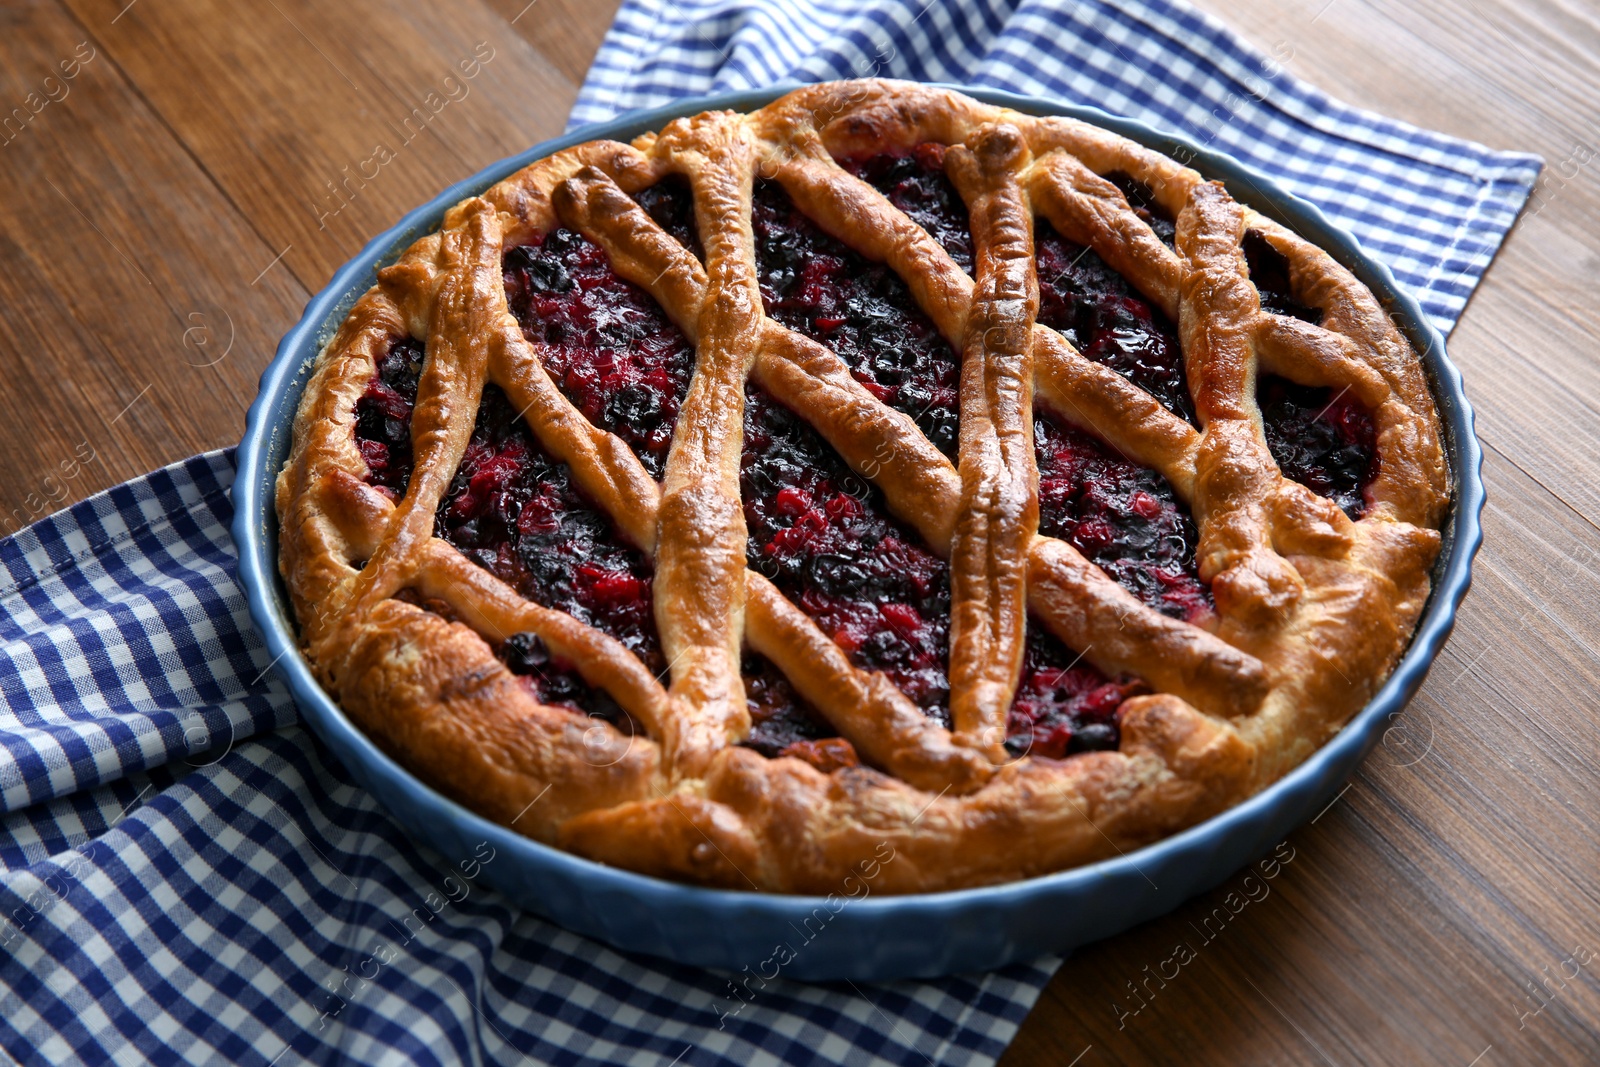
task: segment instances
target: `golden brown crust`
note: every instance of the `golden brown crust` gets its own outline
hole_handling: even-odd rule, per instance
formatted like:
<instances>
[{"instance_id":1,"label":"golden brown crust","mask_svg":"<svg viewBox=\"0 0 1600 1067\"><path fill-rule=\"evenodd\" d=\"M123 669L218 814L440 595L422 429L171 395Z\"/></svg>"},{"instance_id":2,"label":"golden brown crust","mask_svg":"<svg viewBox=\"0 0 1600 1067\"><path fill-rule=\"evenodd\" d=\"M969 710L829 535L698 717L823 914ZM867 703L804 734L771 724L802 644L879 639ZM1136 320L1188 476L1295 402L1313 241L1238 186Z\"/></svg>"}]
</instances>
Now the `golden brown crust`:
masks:
<instances>
[{"instance_id":1,"label":"golden brown crust","mask_svg":"<svg viewBox=\"0 0 1600 1067\"><path fill-rule=\"evenodd\" d=\"M280 563L317 677L358 725L424 779L515 830L608 863L699 884L793 892L847 892L852 876L879 891L912 892L1008 881L1099 858L1191 825L1280 777L1331 735L1369 698L1401 654L1424 605L1450 494L1437 414L1418 359L1369 291L1322 250L1243 207L1187 167L1081 121L1009 113L942 89L869 80L804 87L752 115L716 113L678 121L629 145L594 141L540 160L448 213L440 232L418 240L357 303L318 361L295 424L291 456L279 478ZM953 569L952 733L928 718L882 675L861 670L767 579L748 571L737 477L746 379L803 415ZM658 628L672 666L669 690L617 641L560 612L532 604L431 534L433 516L465 449L479 395L489 381L503 389L546 449L654 562ZM697 363L660 486L621 441L585 420L550 379L507 307L500 275L503 250L560 225L577 228L605 249L616 272L648 290L697 348ZM765 318L756 284L749 201L755 175L774 178L822 229L897 272L962 360L960 462L952 465L905 416L872 397L832 351ZM1216 615L1191 625L1152 612L1064 542L1039 536L1031 422L1035 402L1162 474L1190 506L1200 529L1199 565L1215 596ZM1101 256L1178 324L1201 430L1035 321L1033 213ZM1119 751L1010 760L1000 746L1028 611L1104 672L1138 674L1158 692L1123 702ZM1305 384L1347 389L1374 414L1380 472L1361 521L1281 475L1266 447L1253 397L1258 368ZM912 148L926 140L948 145L947 169L967 203L977 250L975 279L880 193L833 162L839 156ZM353 437L355 405L390 343L408 334L428 344L413 422L415 474L398 505L371 487ZM831 752L768 760L736 744L750 728L737 664L742 642L768 658L844 737ZM535 633L643 727L635 735L538 701L492 654L491 645L519 631ZM1253 231L1287 258L1293 299L1323 312L1319 327L1263 312L1240 246ZM690 179L704 263L663 232L629 196L674 172ZM1117 172L1141 180L1178 224L1176 253L1161 243L1107 177Z\"/></svg>"},{"instance_id":2,"label":"golden brown crust","mask_svg":"<svg viewBox=\"0 0 1600 1067\"><path fill-rule=\"evenodd\" d=\"M663 480L657 520L655 598L657 628L671 666L672 692L680 709L664 740L673 774L699 778L714 753L745 736L751 726L738 667L744 619L746 529L738 489L745 382L763 319L752 240L748 227L755 152L746 125L730 116L710 114L669 124L657 144L690 179L706 262L707 283L696 326L698 364L681 407Z\"/></svg>"},{"instance_id":3,"label":"golden brown crust","mask_svg":"<svg viewBox=\"0 0 1600 1067\"><path fill-rule=\"evenodd\" d=\"M983 129L968 145L950 148L946 169L968 205L975 251L976 276L967 318L962 359L959 463L962 491L950 555L952 598L949 667L951 717L959 736L999 752L1005 738L1005 724L1022 665L1027 593L1027 553L1038 527L1037 475L1033 439L1032 333L1040 299L1034 269L1032 212L1017 175L1030 162L1028 146L1015 126L1001 124Z\"/></svg>"}]
</instances>

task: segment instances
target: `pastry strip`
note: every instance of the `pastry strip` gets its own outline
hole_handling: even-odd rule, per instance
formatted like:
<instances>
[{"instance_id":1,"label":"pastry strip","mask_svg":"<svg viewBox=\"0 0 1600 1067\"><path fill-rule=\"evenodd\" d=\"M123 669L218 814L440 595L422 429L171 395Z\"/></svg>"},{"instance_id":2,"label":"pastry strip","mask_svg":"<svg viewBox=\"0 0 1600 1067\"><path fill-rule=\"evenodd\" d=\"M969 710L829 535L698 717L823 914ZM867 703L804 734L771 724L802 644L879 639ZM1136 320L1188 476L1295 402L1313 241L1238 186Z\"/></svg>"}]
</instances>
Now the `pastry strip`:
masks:
<instances>
[{"instance_id":1,"label":"pastry strip","mask_svg":"<svg viewBox=\"0 0 1600 1067\"><path fill-rule=\"evenodd\" d=\"M962 489L950 551L952 600L949 673L951 717L958 736L999 749L1005 738L1005 723L1021 670L1027 597L1027 551L1038 529L1037 477L1033 437L1032 333L1040 299L1034 269L1032 211L1016 174L1027 165L1028 149L1016 127L1003 125L982 129L970 143L950 149L946 168L969 206L977 272L966 322L960 390L959 473Z\"/></svg>"}]
</instances>

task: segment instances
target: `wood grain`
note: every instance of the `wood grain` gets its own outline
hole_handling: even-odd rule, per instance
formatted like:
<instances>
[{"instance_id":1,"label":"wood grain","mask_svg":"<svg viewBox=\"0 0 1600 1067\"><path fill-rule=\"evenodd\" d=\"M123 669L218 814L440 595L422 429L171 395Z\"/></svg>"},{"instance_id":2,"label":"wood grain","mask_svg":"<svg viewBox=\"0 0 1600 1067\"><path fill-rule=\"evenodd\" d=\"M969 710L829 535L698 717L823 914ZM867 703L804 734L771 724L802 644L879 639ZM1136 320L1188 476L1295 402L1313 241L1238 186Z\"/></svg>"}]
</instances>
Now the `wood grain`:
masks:
<instances>
[{"instance_id":1,"label":"wood grain","mask_svg":"<svg viewBox=\"0 0 1600 1067\"><path fill-rule=\"evenodd\" d=\"M1079 952L1062 967L1002 1064L1240 1064L1432 1063L1449 1065L1574 1064L1600 1062L1600 980L1590 968L1563 983L1558 976L1575 947L1600 953L1600 760L1595 695L1600 667L1600 375L1592 324L1600 319L1600 122L1600 22L1593 7L1556 3L1323 0L1204 0L1203 5L1302 77L1356 105L1497 147L1536 151L1550 163L1532 200L1450 339L1450 352L1464 372L1487 453L1486 541L1457 630L1418 696L1332 809L1288 838L1298 857L1210 943L1195 928L1242 885L1243 874L1165 918ZM1138 1007L1124 983L1142 983L1186 939L1197 955L1133 1017L1117 1014ZM1597 155L1587 166L1562 165L1582 146ZM1558 995L1529 992L1545 979Z\"/></svg>"},{"instance_id":2,"label":"wood grain","mask_svg":"<svg viewBox=\"0 0 1600 1067\"><path fill-rule=\"evenodd\" d=\"M1479 412L1490 498L1485 548L1457 631L1421 693L1339 800L1282 846L1276 866L1242 873L1172 915L1079 952L1066 963L1004 1057L1004 1064L1583 1064L1600 1058L1600 961L1561 982L1574 948L1600 953L1600 744L1594 695L1600 684L1600 369L1592 325L1600 320L1600 14L1568 0L1369 3L1363 0L1201 0L1205 6L1297 73L1351 103L1495 146L1540 151L1551 167L1449 343ZM307 0L33 0L0 9L0 112L55 84L61 94L0 141L0 532L155 466L237 441L258 376L307 298L372 235L414 205L495 160L559 132L617 0L466 0L446 6L406 0L314 5ZM94 55L66 82L58 65L84 46Z\"/></svg>"}]
</instances>

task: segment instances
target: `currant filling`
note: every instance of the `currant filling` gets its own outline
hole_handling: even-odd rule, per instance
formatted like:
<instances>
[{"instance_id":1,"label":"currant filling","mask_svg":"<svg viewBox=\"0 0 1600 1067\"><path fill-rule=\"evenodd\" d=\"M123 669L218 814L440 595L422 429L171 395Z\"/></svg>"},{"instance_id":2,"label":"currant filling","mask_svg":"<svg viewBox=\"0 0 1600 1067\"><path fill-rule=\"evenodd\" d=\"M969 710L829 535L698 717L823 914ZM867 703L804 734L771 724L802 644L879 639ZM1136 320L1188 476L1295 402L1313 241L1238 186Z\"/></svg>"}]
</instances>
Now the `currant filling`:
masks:
<instances>
[{"instance_id":1,"label":"currant filling","mask_svg":"<svg viewBox=\"0 0 1600 1067\"><path fill-rule=\"evenodd\" d=\"M834 640L859 668L882 671L931 717L948 725L949 574L947 565L921 545L920 538L889 516L878 491L857 477L808 424L754 385L747 387L740 491L748 530L747 556L750 567L766 575Z\"/></svg>"},{"instance_id":2,"label":"currant filling","mask_svg":"<svg viewBox=\"0 0 1600 1067\"><path fill-rule=\"evenodd\" d=\"M826 719L796 693L788 680L768 659L753 652L746 652L742 659L741 670L752 725L750 733L741 744L771 758L787 755L798 756L816 765L852 765L855 761L853 749L840 738Z\"/></svg>"},{"instance_id":3,"label":"currant filling","mask_svg":"<svg viewBox=\"0 0 1600 1067\"><path fill-rule=\"evenodd\" d=\"M1199 532L1163 476L1117 455L1092 435L1036 411L1035 432L1041 534L1064 539L1146 605L1172 617L1192 621L1209 613L1213 606L1209 589L1199 578L1195 558Z\"/></svg>"},{"instance_id":4,"label":"currant filling","mask_svg":"<svg viewBox=\"0 0 1600 1067\"><path fill-rule=\"evenodd\" d=\"M573 666L551 655L539 636L529 631L510 635L495 651L512 673L520 677L536 700L543 704L564 707L606 720L629 735L644 734L643 728L602 689L590 687Z\"/></svg>"},{"instance_id":5,"label":"currant filling","mask_svg":"<svg viewBox=\"0 0 1600 1067\"><path fill-rule=\"evenodd\" d=\"M1353 521L1365 512L1365 490L1377 476L1376 429L1369 412L1345 391L1300 385L1280 377L1264 374L1258 377L1256 397L1268 446L1283 474L1337 503ZM1252 283L1259 293L1262 309L1270 313L1293 317L1319 326L1324 311L1301 303L1293 296L1288 259L1258 231L1248 231L1241 243Z\"/></svg>"},{"instance_id":6,"label":"currant filling","mask_svg":"<svg viewBox=\"0 0 1600 1067\"><path fill-rule=\"evenodd\" d=\"M864 669L882 671L933 719L948 726L949 571L803 419L751 385L747 388L741 481L750 565L768 576ZM499 388L488 386L465 457L436 516L435 532L525 595L615 635L654 670L665 668L652 615L650 565L577 490L566 467L547 456ZM506 253L505 278L512 309L561 388L594 423L626 440L659 477L693 364L693 350L646 293L616 277L600 248L572 231L558 231ZM776 183L760 182L753 212L761 286L769 315L833 348L875 395L915 418L932 441L953 457L957 435L959 361L891 269L854 253L803 216ZM1152 609L1192 621L1211 611L1210 593L1195 571L1196 528L1164 478L1114 454L1096 438L1040 412L1035 423L1042 533L1064 538ZM1172 326L1093 252L1067 241L1041 220L1037 235L1042 323L1060 330L1088 356L1111 367L1193 422L1182 357ZM1109 679L1030 619L1020 684L1007 721L1009 751L1054 759L1118 745L1117 707L1146 687L1135 678ZM1374 469L1372 420L1350 399L1262 375L1258 392L1270 446L1286 473L1358 514ZM423 362L423 345L407 338L393 344L356 407L356 438L374 485L396 498L404 493L412 470L410 419ZM741 666L753 726L745 745L770 757L795 754L820 767L853 765L854 751L768 660L748 652ZM965 207L943 173L943 147L926 144L909 153L843 161L939 240L965 270L973 263ZM509 636L495 651L542 702L580 710L633 730L639 725L528 632ZM1245 241L1251 271L1267 310L1315 321L1321 314L1292 300L1284 258L1256 234ZM671 179L635 197L657 223L700 256L688 183ZM1112 174L1133 206L1170 245L1173 227L1141 183Z\"/></svg>"},{"instance_id":7,"label":"currant filling","mask_svg":"<svg viewBox=\"0 0 1600 1067\"><path fill-rule=\"evenodd\" d=\"M1174 326L1091 249L1067 240L1042 219L1036 220L1035 241L1040 298L1039 323L1062 333L1086 358L1105 365L1146 391L1176 415L1197 425L1187 382L1184 359Z\"/></svg>"},{"instance_id":8,"label":"currant filling","mask_svg":"<svg viewBox=\"0 0 1600 1067\"><path fill-rule=\"evenodd\" d=\"M1267 445L1283 474L1338 504L1351 520L1359 519L1366 510L1365 491L1378 474L1374 424L1368 412L1346 392L1299 385L1280 377L1262 374L1257 384L1257 403L1261 410Z\"/></svg>"},{"instance_id":9,"label":"currant filling","mask_svg":"<svg viewBox=\"0 0 1600 1067\"><path fill-rule=\"evenodd\" d=\"M1152 189L1148 184L1123 172L1112 172L1103 176L1119 188L1136 215L1149 225L1160 241L1170 248L1175 247L1175 222L1156 200Z\"/></svg>"},{"instance_id":10,"label":"currant filling","mask_svg":"<svg viewBox=\"0 0 1600 1067\"><path fill-rule=\"evenodd\" d=\"M655 671L664 667L654 622L651 592L652 568L645 556L621 537L608 517L592 505L574 485L569 468L546 454L504 393L494 385L486 385L469 445L436 516L435 533L532 601L562 611L615 637Z\"/></svg>"},{"instance_id":11,"label":"currant filling","mask_svg":"<svg viewBox=\"0 0 1600 1067\"><path fill-rule=\"evenodd\" d=\"M539 346L539 355L551 378L590 421L629 443L650 474L659 479L664 468L674 425L693 368L694 352L689 342L645 291L615 275L603 250L575 231L560 228L528 244L514 247L503 258L504 280L509 306L529 341ZM676 217L676 201L670 189L655 195L656 209L669 218Z\"/></svg>"},{"instance_id":12,"label":"currant filling","mask_svg":"<svg viewBox=\"0 0 1600 1067\"><path fill-rule=\"evenodd\" d=\"M936 721L948 727L949 574L947 565L927 549L917 536L889 515L878 491L860 480L806 422L752 385L747 390L741 487L749 538L749 565L765 574L833 639L859 668L881 671ZM1014 749L1059 757L1075 751L1116 746L1113 690L1131 692L1132 681L1112 683L1032 621L1019 692L1007 727ZM763 691L761 717L757 717L757 696L749 696L763 750L832 734L783 684ZM781 702L768 693L786 694Z\"/></svg>"},{"instance_id":13,"label":"currant filling","mask_svg":"<svg viewBox=\"0 0 1600 1067\"><path fill-rule=\"evenodd\" d=\"M1052 637L1038 620L1030 616L1023 668L1015 699L1008 714L1006 748L1014 756L1028 755L1059 759L1079 752L1117 749L1120 739L1117 711L1122 701L1149 688L1133 677L1111 680Z\"/></svg>"},{"instance_id":14,"label":"currant filling","mask_svg":"<svg viewBox=\"0 0 1600 1067\"><path fill-rule=\"evenodd\" d=\"M366 481L396 501L404 496L413 468L411 418L424 359L424 347L421 342L406 338L394 342L378 363L376 373L355 405L357 446L369 470Z\"/></svg>"},{"instance_id":15,"label":"currant filling","mask_svg":"<svg viewBox=\"0 0 1600 1067\"><path fill-rule=\"evenodd\" d=\"M967 206L944 172L946 146L931 142L918 145L908 154L879 154L859 159L840 160L846 170L871 185L938 242L961 268L969 274L973 272L973 253Z\"/></svg>"},{"instance_id":16,"label":"currant filling","mask_svg":"<svg viewBox=\"0 0 1600 1067\"><path fill-rule=\"evenodd\" d=\"M760 181L756 184L752 217L761 290L768 316L830 348L848 365L856 378L879 399L911 417L939 449L954 458L958 440L958 356L916 305L906 284L886 265L866 259L822 231L798 210L778 182Z\"/></svg>"},{"instance_id":17,"label":"currant filling","mask_svg":"<svg viewBox=\"0 0 1600 1067\"><path fill-rule=\"evenodd\" d=\"M1323 309L1306 306L1293 298L1287 257L1276 248L1260 233L1252 230L1246 233L1241 243L1251 281L1257 289L1263 310L1270 313L1294 317L1318 326L1323 318Z\"/></svg>"},{"instance_id":18,"label":"currant filling","mask_svg":"<svg viewBox=\"0 0 1600 1067\"><path fill-rule=\"evenodd\" d=\"M687 179L679 175L669 175L656 184L636 193L633 198L659 226L702 261L704 257L695 219L692 190Z\"/></svg>"}]
</instances>

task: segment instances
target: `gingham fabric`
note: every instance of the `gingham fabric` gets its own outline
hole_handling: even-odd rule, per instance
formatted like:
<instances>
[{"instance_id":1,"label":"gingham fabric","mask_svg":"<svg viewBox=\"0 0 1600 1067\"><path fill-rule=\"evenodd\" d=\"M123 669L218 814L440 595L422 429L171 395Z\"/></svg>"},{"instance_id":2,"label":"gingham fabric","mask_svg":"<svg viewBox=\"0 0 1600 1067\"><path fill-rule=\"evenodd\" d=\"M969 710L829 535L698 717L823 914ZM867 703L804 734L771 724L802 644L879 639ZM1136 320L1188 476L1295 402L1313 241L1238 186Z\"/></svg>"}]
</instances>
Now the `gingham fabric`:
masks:
<instances>
[{"instance_id":1,"label":"gingham fabric","mask_svg":"<svg viewBox=\"0 0 1600 1067\"><path fill-rule=\"evenodd\" d=\"M678 1065L788 1063L990 1064L1004 1047L1053 968L1049 961L931 983L829 987L777 982L736 995L728 976L617 953L518 911L480 881L493 849L453 862L411 842L302 727L284 687L275 680L236 583L228 492L235 471L231 450L197 457L99 495L0 543L0 790L5 810L0 849L0 1046L25 1063L452 1064L599 1063Z\"/></svg>"},{"instance_id":2,"label":"gingham fabric","mask_svg":"<svg viewBox=\"0 0 1600 1067\"><path fill-rule=\"evenodd\" d=\"M1049 958L989 975L868 987L771 983L741 1008L724 976L617 953L516 911L478 878L489 853L454 863L410 841L301 727L246 614L229 535L232 453L201 455L85 501L0 543L0 1049L22 1063L461 1064L992 1064L1060 961ZM1429 310L1448 327L1524 198L1538 161L1465 144L1346 109L1271 70L1225 31L1187 9L1163 4L934 4L626 2L575 113L590 119L690 92L774 79L877 73L988 84L1094 102L1212 141L1284 179L1341 218L1428 297ZM1208 134L1196 118L1242 85L1261 89Z\"/></svg>"},{"instance_id":3,"label":"gingham fabric","mask_svg":"<svg viewBox=\"0 0 1600 1067\"><path fill-rule=\"evenodd\" d=\"M1135 119L1235 157L1315 204L1390 267L1444 332L1449 332L1528 195L1541 163L1534 155L1496 151L1343 105L1282 69L1294 42L1282 41L1269 56L1245 44L1216 19L1173 0L626 0L600 49L571 117L574 126L705 92L855 77L886 77L969 84L1089 105Z\"/></svg>"}]
</instances>

